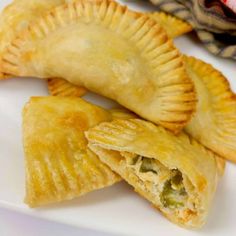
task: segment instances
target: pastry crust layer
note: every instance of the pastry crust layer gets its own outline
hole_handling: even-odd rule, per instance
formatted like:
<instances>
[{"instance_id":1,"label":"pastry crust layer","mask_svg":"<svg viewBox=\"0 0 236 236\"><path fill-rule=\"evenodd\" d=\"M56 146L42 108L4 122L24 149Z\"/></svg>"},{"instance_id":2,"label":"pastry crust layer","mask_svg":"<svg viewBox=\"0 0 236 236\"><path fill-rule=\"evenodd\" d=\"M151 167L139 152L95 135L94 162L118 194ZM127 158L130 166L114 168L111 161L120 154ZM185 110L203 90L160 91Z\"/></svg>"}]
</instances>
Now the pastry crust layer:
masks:
<instances>
[{"instance_id":1,"label":"pastry crust layer","mask_svg":"<svg viewBox=\"0 0 236 236\"><path fill-rule=\"evenodd\" d=\"M93 91L115 100L126 107L143 117L161 125L175 132L179 132L190 119L196 103L193 85L186 73L181 56L161 27L147 16L130 11L126 8L112 1L93 0L89 1L78 0L74 3L59 7L33 25L24 33L14 40L5 55L3 65L5 72L22 76L34 76L43 78L54 77L67 78L71 83L81 85Z\"/></svg>"},{"instance_id":2,"label":"pastry crust layer","mask_svg":"<svg viewBox=\"0 0 236 236\"><path fill-rule=\"evenodd\" d=\"M50 94L50 95L54 96L71 97L80 97L86 94L87 90L84 88L70 83L63 79L54 78L48 80L48 90Z\"/></svg>"},{"instance_id":3,"label":"pastry crust layer","mask_svg":"<svg viewBox=\"0 0 236 236\"><path fill-rule=\"evenodd\" d=\"M170 38L173 38L178 37L191 31L192 31L192 26L187 23L175 17L165 13L166 12L154 12L152 13L148 13L147 15L160 24L167 33ZM86 93L86 89L80 86L77 86L70 83L64 80L62 84L62 79L52 79L48 81L48 83L49 93L54 96L79 96L79 97L85 94Z\"/></svg>"},{"instance_id":4,"label":"pastry crust layer","mask_svg":"<svg viewBox=\"0 0 236 236\"><path fill-rule=\"evenodd\" d=\"M101 122L111 120L110 113L100 108L86 102L79 98L47 97L36 97L30 99L23 111L23 135L25 155L26 181L26 193L25 202L31 207L36 207L51 203L72 199L92 191L109 186L121 180L120 177L114 173L104 164L99 159L87 146L87 141L84 135L85 131Z\"/></svg>"},{"instance_id":5,"label":"pastry crust layer","mask_svg":"<svg viewBox=\"0 0 236 236\"><path fill-rule=\"evenodd\" d=\"M171 38L175 38L185 34L192 31L193 29L191 25L184 21L164 12L155 12L148 14L151 18L158 22L166 31L169 37Z\"/></svg>"},{"instance_id":6,"label":"pastry crust layer","mask_svg":"<svg viewBox=\"0 0 236 236\"><path fill-rule=\"evenodd\" d=\"M135 188L135 190L155 205L170 220L182 226L189 227L200 227L205 223L211 202L215 192L218 178L218 173L216 161L216 155L212 152L208 150L189 136L183 133L176 136L161 127L145 121L137 119L121 120L113 121L109 123L105 122L93 128L86 132L86 136L89 142L89 147L98 155L100 159L116 172ZM194 208L188 207L184 210L179 208L174 211L171 211L161 204L161 200L154 190L154 182L159 180L152 178L152 181L143 182L129 166L124 158L124 153L128 153L131 156L135 154L145 158L155 160L161 163L164 167L174 171L179 171L183 176L185 188L188 194L188 201L192 200ZM163 185L165 177L157 183L159 187ZM157 169L156 174L160 173ZM149 178L152 173L149 172Z\"/></svg>"},{"instance_id":7,"label":"pastry crust layer","mask_svg":"<svg viewBox=\"0 0 236 236\"><path fill-rule=\"evenodd\" d=\"M44 15L48 11L61 4L65 3L65 0L15 0L10 4L4 8L0 15L0 80L9 77L3 73L1 66L2 62L2 55L6 48L16 36L20 32L28 27L30 23L34 22L34 20Z\"/></svg>"},{"instance_id":8,"label":"pastry crust layer","mask_svg":"<svg viewBox=\"0 0 236 236\"><path fill-rule=\"evenodd\" d=\"M186 132L188 133L198 141L224 158L231 161L236 162L236 95L233 93L227 80L221 73L210 65L196 58L185 56L186 68L189 75L195 85L198 99L197 110L192 119L185 128Z\"/></svg>"}]
</instances>

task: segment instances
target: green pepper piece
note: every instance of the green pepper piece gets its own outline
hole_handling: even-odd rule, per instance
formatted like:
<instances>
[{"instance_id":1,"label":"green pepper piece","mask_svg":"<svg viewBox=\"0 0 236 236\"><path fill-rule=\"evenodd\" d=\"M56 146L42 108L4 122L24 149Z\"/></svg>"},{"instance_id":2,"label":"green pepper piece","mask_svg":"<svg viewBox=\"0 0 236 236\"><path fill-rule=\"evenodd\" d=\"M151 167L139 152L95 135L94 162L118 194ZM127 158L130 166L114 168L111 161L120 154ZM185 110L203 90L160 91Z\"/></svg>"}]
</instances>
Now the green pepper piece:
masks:
<instances>
[{"instance_id":1,"label":"green pepper piece","mask_svg":"<svg viewBox=\"0 0 236 236\"><path fill-rule=\"evenodd\" d=\"M150 158L143 157L142 159L142 163L140 167L140 171L141 173L152 172L156 174L157 174L157 171L153 169L153 167L154 163L152 159Z\"/></svg>"},{"instance_id":2,"label":"green pepper piece","mask_svg":"<svg viewBox=\"0 0 236 236\"><path fill-rule=\"evenodd\" d=\"M133 158L132 161L131 165L135 165L138 161L140 157L141 156L137 156Z\"/></svg>"},{"instance_id":3,"label":"green pepper piece","mask_svg":"<svg viewBox=\"0 0 236 236\"><path fill-rule=\"evenodd\" d=\"M182 176L180 172L179 171L176 175L166 182L162 192L160 196L160 198L165 208L166 207L172 209L174 209L185 206L184 205L184 201L187 195L186 191L183 185L182 178Z\"/></svg>"}]
</instances>

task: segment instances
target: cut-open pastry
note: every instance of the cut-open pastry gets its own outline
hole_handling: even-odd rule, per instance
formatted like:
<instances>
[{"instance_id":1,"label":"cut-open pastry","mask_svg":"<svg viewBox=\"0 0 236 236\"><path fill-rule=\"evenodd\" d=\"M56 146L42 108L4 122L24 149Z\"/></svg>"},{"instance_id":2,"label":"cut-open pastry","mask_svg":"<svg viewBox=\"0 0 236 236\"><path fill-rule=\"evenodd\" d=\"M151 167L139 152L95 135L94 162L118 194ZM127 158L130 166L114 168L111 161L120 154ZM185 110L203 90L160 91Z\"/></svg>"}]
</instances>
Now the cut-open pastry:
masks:
<instances>
[{"instance_id":1,"label":"cut-open pastry","mask_svg":"<svg viewBox=\"0 0 236 236\"><path fill-rule=\"evenodd\" d=\"M236 95L231 91L229 83L225 77L218 71L210 65L202 61L192 57L185 57L186 67L188 74L195 84L198 100L196 112L191 121L187 125L185 129L187 133L188 133L204 145L226 159L236 162Z\"/></svg>"},{"instance_id":2,"label":"cut-open pastry","mask_svg":"<svg viewBox=\"0 0 236 236\"><path fill-rule=\"evenodd\" d=\"M118 120L110 122L104 122L86 132L86 136L89 142L90 149L96 153L102 161L134 187L136 191L151 202L170 220L182 226L189 227L200 227L205 223L209 208L216 189L218 178L218 173L216 161L214 153L210 151L186 134L182 133L177 136L174 135L160 126L156 126L149 122L137 119L129 120Z\"/></svg>"},{"instance_id":3,"label":"cut-open pastry","mask_svg":"<svg viewBox=\"0 0 236 236\"><path fill-rule=\"evenodd\" d=\"M25 154L26 182L26 195L25 202L31 207L37 207L42 205L75 198L91 191L109 186L121 180L120 177L111 171L109 167L102 163L96 155L87 148L87 141L84 135L84 131L103 121L110 121L112 117L110 113L79 98L46 97L32 98L25 107L23 113L23 135Z\"/></svg>"},{"instance_id":4,"label":"cut-open pastry","mask_svg":"<svg viewBox=\"0 0 236 236\"><path fill-rule=\"evenodd\" d=\"M184 66L182 57L161 27L147 16L130 11L125 7L109 0L79 0L74 3L65 5L57 8L49 14L39 20L24 33L14 40L4 55L3 67L5 72L20 76L33 76L43 78L48 78L52 77L63 78L76 85L82 85L90 90L115 100L126 107L143 117L161 125L175 132L181 130L190 119L195 108L195 94L193 84L187 75Z\"/></svg>"},{"instance_id":5,"label":"cut-open pastry","mask_svg":"<svg viewBox=\"0 0 236 236\"><path fill-rule=\"evenodd\" d=\"M178 37L189 32L193 29L191 25L188 23L171 15L164 12L155 12L148 14L151 18L158 22L166 31L169 37L174 38Z\"/></svg>"}]
</instances>

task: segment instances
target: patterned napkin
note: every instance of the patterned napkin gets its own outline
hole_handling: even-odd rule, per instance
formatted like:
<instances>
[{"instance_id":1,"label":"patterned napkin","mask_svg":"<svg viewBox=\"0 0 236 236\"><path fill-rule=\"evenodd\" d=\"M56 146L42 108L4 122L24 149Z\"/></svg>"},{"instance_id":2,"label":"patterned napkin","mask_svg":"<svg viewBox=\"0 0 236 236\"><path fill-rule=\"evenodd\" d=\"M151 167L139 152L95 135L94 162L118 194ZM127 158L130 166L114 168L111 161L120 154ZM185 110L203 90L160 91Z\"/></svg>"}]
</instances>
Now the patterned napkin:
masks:
<instances>
[{"instance_id":1,"label":"patterned napkin","mask_svg":"<svg viewBox=\"0 0 236 236\"><path fill-rule=\"evenodd\" d=\"M219 0L149 0L154 4L161 10L165 11L178 17L189 22L193 27L196 31L198 36L208 50L214 54L222 57L229 58L236 60L236 15L233 11L228 8ZM236 6L236 0L235 1Z\"/></svg>"}]
</instances>

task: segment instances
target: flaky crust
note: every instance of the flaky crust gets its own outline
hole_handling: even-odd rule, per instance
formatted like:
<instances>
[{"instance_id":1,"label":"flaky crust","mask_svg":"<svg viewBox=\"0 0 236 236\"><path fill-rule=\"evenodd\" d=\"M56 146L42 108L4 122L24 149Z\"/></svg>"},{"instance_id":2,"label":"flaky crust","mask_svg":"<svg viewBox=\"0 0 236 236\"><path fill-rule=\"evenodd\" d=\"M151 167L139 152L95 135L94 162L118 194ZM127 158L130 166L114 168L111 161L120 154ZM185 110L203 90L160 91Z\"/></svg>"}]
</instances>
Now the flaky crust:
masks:
<instances>
[{"instance_id":1,"label":"flaky crust","mask_svg":"<svg viewBox=\"0 0 236 236\"><path fill-rule=\"evenodd\" d=\"M231 161L236 162L236 95L231 91L229 83L223 75L209 64L195 58L185 56L186 68L195 85L198 99L197 111L190 123L186 126L185 130L192 136L204 145L226 159Z\"/></svg>"},{"instance_id":2,"label":"flaky crust","mask_svg":"<svg viewBox=\"0 0 236 236\"><path fill-rule=\"evenodd\" d=\"M165 29L167 33L170 38L175 38L192 31L193 29L191 25L184 21L171 15L164 12L154 12L148 14L152 19L156 21Z\"/></svg>"},{"instance_id":3,"label":"flaky crust","mask_svg":"<svg viewBox=\"0 0 236 236\"><path fill-rule=\"evenodd\" d=\"M215 159L217 156L212 152L208 150L187 135L183 133L177 136L174 135L163 128L142 120L135 119L129 120L117 120L109 123L105 122L93 128L86 132L86 136L89 142L89 146L100 158L104 162L134 187L136 191L153 203L157 208L161 209L161 206L155 201L155 197L152 193L141 190L138 179L128 171L127 166L121 157L120 152L134 153L146 157L156 159L165 166L171 169L177 169L187 176L195 188L200 204L198 207L198 214L191 217L190 215L176 217L172 214L165 213L168 218L172 221L183 226L190 227L199 227L204 224L208 213L210 204L214 195L217 183L218 175L217 165Z\"/></svg>"},{"instance_id":4,"label":"flaky crust","mask_svg":"<svg viewBox=\"0 0 236 236\"><path fill-rule=\"evenodd\" d=\"M25 107L23 113L23 135L25 155L26 181L26 193L25 202L31 207L36 207L47 204L72 199L79 196L97 189L103 188L113 184L120 180L120 177L112 172L106 165L102 164L96 155L87 148L87 142L84 133L87 129L103 121L107 121L112 118L110 114L101 108L97 107L78 98L48 97L39 97L37 98L31 98Z\"/></svg>"},{"instance_id":5,"label":"flaky crust","mask_svg":"<svg viewBox=\"0 0 236 236\"><path fill-rule=\"evenodd\" d=\"M54 78L48 80L48 88L49 94L53 96L72 97L80 97L86 94L87 90L84 88L83 87L74 85L63 79Z\"/></svg>"},{"instance_id":6,"label":"flaky crust","mask_svg":"<svg viewBox=\"0 0 236 236\"><path fill-rule=\"evenodd\" d=\"M175 17L164 12L154 12L150 13L147 13L147 15L161 25L167 33L170 38L175 38L192 31L192 29L191 25ZM53 78L55 79L49 79L48 82L48 89L50 94L54 96L76 96L80 97L84 95L86 93L86 89L80 86L76 86L65 80L61 79Z\"/></svg>"},{"instance_id":7,"label":"flaky crust","mask_svg":"<svg viewBox=\"0 0 236 236\"><path fill-rule=\"evenodd\" d=\"M112 108L114 109L110 109L109 112L111 113L112 117L115 121L115 119L120 119L125 120L138 118L139 117L130 111L126 109L122 108Z\"/></svg>"},{"instance_id":8,"label":"flaky crust","mask_svg":"<svg viewBox=\"0 0 236 236\"><path fill-rule=\"evenodd\" d=\"M72 2L76 1L74 0L15 0L10 4L1 12L0 17L0 54L1 56L5 49L18 33L25 29L34 21L38 18L46 14L46 12L50 10L59 5ZM182 21L168 15L163 12L156 13L150 14L154 19L158 20L167 31L170 32L171 37L175 36L182 34L187 32L188 28L186 23ZM9 77L9 75L4 74L1 67L2 59L0 55L0 80L4 79ZM172 27L177 23L178 23L176 27ZM71 91L73 95L75 91ZM84 90L83 88L78 90ZM79 91L78 95L81 93Z\"/></svg>"},{"instance_id":9,"label":"flaky crust","mask_svg":"<svg viewBox=\"0 0 236 236\"><path fill-rule=\"evenodd\" d=\"M82 85L88 89L113 99L143 117L161 125L175 132L179 131L189 120L195 107L195 93L192 83L186 74L182 58L177 50L160 26L145 15L132 12L112 1L90 0L92 1L78 0L73 4L69 4L57 8L48 15L38 20L36 24L32 25L27 32L23 33L13 41L4 56L4 61L3 65L5 72L23 76L34 76L43 78L54 77L67 78L67 80L75 84Z\"/></svg>"},{"instance_id":10,"label":"flaky crust","mask_svg":"<svg viewBox=\"0 0 236 236\"><path fill-rule=\"evenodd\" d=\"M15 0L10 4L4 8L0 15L0 80L9 77L3 73L1 66L2 62L2 58L1 56L6 48L15 37L20 32L28 27L30 23L31 23L36 19L42 16L48 11L61 4L65 3L66 0Z\"/></svg>"},{"instance_id":11,"label":"flaky crust","mask_svg":"<svg viewBox=\"0 0 236 236\"><path fill-rule=\"evenodd\" d=\"M192 29L191 25L175 17L164 12L153 12L151 13L147 13L147 15L161 25L167 33L170 38L175 38L192 31ZM60 79L55 79L57 78L48 80L48 89L50 94L54 96L76 96L80 97L86 93L86 89L80 86L78 86L74 85L67 81Z\"/></svg>"}]
</instances>

